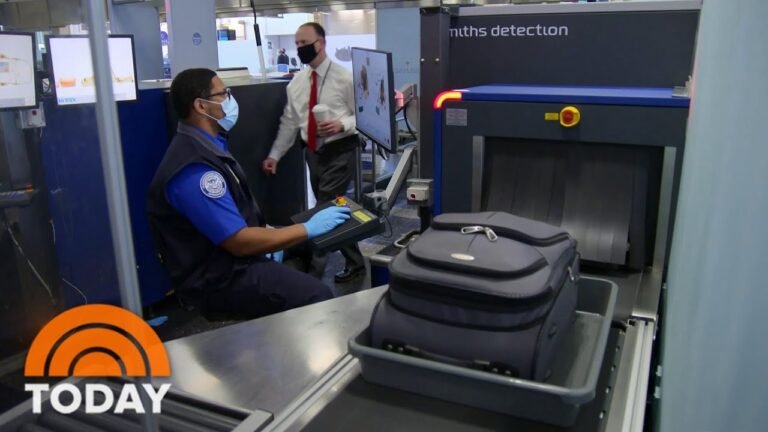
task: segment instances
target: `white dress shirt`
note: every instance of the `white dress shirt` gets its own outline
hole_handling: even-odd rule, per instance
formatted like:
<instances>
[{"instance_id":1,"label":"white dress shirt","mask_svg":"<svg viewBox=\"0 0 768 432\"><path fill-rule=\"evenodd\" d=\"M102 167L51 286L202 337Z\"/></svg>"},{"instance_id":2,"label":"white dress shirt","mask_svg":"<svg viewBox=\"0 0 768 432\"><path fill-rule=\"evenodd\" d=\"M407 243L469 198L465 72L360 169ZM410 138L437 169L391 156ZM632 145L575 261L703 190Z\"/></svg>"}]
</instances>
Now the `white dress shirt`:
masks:
<instances>
[{"instance_id":1,"label":"white dress shirt","mask_svg":"<svg viewBox=\"0 0 768 432\"><path fill-rule=\"evenodd\" d=\"M317 136L317 148L319 149L326 145L332 145L333 141L352 135L356 132L355 109L353 82L352 74L344 67L334 63L327 57L315 70L317 74L318 104L323 104L329 107L328 120L339 120L343 126L343 131L330 137L323 137ZM279 130L268 157L278 161L288 151L295 141L296 134L299 130L305 143L308 139L307 129L309 117L309 100L311 88L311 76L312 68L306 68L295 75L287 87L287 102L281 120Z\"/></svg>"}]
</instances>

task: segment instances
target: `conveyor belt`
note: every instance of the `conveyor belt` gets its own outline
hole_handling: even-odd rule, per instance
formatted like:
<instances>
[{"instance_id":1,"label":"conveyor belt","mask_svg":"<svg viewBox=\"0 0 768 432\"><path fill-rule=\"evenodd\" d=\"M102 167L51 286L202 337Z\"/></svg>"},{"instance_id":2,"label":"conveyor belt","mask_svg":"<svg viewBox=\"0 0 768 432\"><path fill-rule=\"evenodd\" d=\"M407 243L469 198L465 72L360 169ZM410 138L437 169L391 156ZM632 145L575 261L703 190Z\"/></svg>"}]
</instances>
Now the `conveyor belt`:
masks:
<instances>
[{"instance_id":1,"label":"conveyor belt","mask_svg":"<svg viewBox=\"0 0 768 432\"><path fill-rule=\"evenodd\" d=\"M164 430L179 430L189 423L215 430L227 426L244 411L251 414L239 427L250 432L266 425L265 431L298 430L368 431L393 430L486 431L490 430L555 431L560 429L369 384L358 377L358 364L347 353L347 339L368 325L371 311L385 288L377 288L171 342L167 346L173 369L173 392L186 391L239 409L215 409L216 405L201 406L195 403L179 406L174 402L190 402L176 397L167 397L161 424L167 426ZM647 377L640 372L637 342L631 343L634 327L630 324L625 333L619 328L611 329L595 400L583 407L573 431L614 431L607 424L624 424L634 414L629 408L643 403L643 391L639 383ZM620 286L615 318L624 321L632 313L635 296L644 279L639 274L627 277L612 277ZM46 431L51 429L25 415L32 402L22 411L12 409L11 423L2 423L9 416L0 416L0 430L17 430ZM138 419L129 417L119 422L126 431L135 429ZM80 424L83 416L75 415L67 418ZM59 417L45 419L46 424L60 422ZM269 424L271 416L268 411L276 413L276 419ZM648 340L644 349L651 349ZM336 367L346 361L344 368Z\"/></svg>"}]
</instances>

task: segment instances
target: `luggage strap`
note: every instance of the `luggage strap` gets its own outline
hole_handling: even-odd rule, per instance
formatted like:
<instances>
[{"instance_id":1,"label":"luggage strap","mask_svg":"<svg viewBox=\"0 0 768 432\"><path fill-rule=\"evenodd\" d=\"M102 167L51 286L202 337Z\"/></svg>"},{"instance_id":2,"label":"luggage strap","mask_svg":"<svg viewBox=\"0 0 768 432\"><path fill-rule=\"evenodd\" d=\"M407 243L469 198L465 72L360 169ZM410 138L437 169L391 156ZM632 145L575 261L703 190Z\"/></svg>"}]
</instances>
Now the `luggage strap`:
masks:
<instances>
[{"instance_id":1,"label":"luggage strap","mask_svg":"<svg viewBox=\"0 0 768 432\"><path fill-rule=\"evenodd\" d=\"M388 351L400 354L448 364L455 366L473 369L515 378L520 376L519 370L504 363L481 360L467 360L459 359L426 351L399 341L388 339L383 339L383 348Z\"/></svg>"},{"instance_id":2,"label":"luggage strap","mask_svg":"<svg viewBox=\"0 0 768 432\"><path fill-rule=\"evenodd\" d=\"M473 234L477 233L484 232L489 241L493 242L497 241L498 237L496 233L489 227L481 226L477 225L475 226L470 226L462 227L460 231L463 235Z\"/></svg>"}]
</instances>

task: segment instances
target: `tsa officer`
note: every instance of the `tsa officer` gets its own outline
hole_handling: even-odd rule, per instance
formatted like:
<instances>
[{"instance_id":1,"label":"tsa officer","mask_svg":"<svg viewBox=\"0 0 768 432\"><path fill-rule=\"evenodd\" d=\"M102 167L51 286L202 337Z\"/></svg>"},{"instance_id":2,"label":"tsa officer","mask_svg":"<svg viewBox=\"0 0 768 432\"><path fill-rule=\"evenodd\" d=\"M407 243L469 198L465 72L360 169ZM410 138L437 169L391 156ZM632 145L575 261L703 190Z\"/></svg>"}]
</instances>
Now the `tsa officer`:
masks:
<instances>
[{"instance_id":1,"label":"tsa officer","mask_svg":"<svg viewBox=\"0 0 768 432\"><path fill-rule=\"evenodd\" d=\"M238 120L238 103L214 71L206 69L190 69L182 72L172 82L170 94L174 109L180 119L177 131L154 177L148 196L148 214L153 236L160 256L182 301L197 307L205 313L228 314L249 317L260 316L332 298L331 290L315 278L275 261L281 255L280 251L326 233L349 218L349 210L342 207L329 208L318 213L306 223L275 229L266 227L262 214L254 199L241 166L228 151L226 134Z\"/></svg>"}]
</instances>

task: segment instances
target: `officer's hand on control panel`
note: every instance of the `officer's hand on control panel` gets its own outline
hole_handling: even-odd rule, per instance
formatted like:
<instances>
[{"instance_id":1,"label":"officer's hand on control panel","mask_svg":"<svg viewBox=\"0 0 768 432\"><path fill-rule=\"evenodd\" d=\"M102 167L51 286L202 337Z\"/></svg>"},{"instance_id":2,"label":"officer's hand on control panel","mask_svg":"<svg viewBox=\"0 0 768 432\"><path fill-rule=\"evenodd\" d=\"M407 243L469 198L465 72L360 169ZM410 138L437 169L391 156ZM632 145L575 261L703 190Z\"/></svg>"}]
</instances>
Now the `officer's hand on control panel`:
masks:
<instances>
[{"instance_id":1,"label":"officer's hand on control panel","mask_svg":"<svg viewBox=\"0 0 768 432\"><path fill-rule=\"evenodd\" d=\"M323 137L332 136L342 132L344 128L342 123L338 120L331 120L329 121L322 121L317 124L317 131L319 136Z\"/></svg>"},{"instance_id":2,"label":"officer's hand on control panel","mask_svg":"<svg viewBox=\"0 0 768 432\"><path fill-rule=\"evenodd\" d=\"M270 175L275 174L277 169L278 161L272 158L268 158L263 161L262 167L263 171L266 175Z\"/></svg>"},{"instance_id":3,"label":"officer's hand on control panel","mask_svg":"<svg viewBox=\"0 0 768 432\"><path fill-rule=\"evenodd\" d=\"M327 233L343 223L350 218L350 209L346 207L341 207L333 206L320 211L311 217L304 225L307 232L308 239L312 239Z\"/></svg>"}]
</instances>

